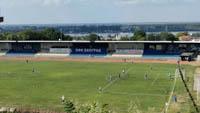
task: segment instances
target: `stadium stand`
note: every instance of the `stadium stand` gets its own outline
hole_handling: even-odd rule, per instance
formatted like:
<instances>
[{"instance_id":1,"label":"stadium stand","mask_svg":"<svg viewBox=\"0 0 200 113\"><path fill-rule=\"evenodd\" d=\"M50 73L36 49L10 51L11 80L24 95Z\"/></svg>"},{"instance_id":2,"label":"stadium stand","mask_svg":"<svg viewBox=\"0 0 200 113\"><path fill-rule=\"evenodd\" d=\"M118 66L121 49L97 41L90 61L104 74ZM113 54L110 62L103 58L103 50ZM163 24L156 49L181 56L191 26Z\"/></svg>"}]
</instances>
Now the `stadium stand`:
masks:
<instances>
[{"instance_id":1,"label":"stadium stand","mask_svg":"<svg viewBox=\"0 0 200 113\"><path fill-rule=\"evenodd\" d=\"M17 43L11 43L11 50L9 50L9 53L35 53L39 51L40 51L40 44L38 43L21 43L15 42Z\"/></svg>"},{"instance_id":2,"label":"stadium stand","mask_svg":"<svg viewBox=\"0 0 200 113\"><path fill-rule=\"evenodd\" d=\"M144 44L144 48L143 57L146 58L152 57L153 58L176 58L176 59L180 58L180 54L181 55L183 51L180 48L179 50L179 45L175 44L150 44L146 43L148 44Z\"/></svg>"},{"instance_id":3,"label":"stadium stand","mask_svg":"<svg viewBox=\"0 0 200 113\"><path fill-rule=\"evenodd\" d=\"M16 43L11 43L11 47L8 52L7 52L5 56L34 56L35 54L36 53L40 51L40 43L22 43L14 42Z\"/></svg>"},{"instance_id":4,"label":"stadium stand","mask_svg":"<svg viewBox=\"0 0 200 113\"><path fill-rule=\"evenodd\" d=\"M0 50L1 56L5 54L6 52L5 56L41 56L39 57L46 56L44 57L53 56L59 56L66 57L71 56L71 57L75 56L84 57L119 57L132 58L130 57L147 58L180 58L181 54L185 52L189 52L194 54L194 58L198 56L200 52L200 42L186 41L177 41L173 42L169 41L98 41L94 42L86 41L0 41Z\"/></svg>"}]
</instances>

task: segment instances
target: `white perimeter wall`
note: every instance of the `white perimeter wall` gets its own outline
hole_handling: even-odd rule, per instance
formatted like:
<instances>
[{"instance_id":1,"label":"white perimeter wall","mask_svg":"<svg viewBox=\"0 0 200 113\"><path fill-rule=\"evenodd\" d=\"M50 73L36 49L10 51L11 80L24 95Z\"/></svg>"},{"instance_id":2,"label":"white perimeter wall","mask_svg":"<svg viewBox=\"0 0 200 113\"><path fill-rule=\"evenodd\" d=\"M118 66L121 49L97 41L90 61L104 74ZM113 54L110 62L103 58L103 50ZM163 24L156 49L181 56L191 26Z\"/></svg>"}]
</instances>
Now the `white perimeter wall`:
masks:
<instances>
[{"instance_id":1,"label":"white perimeter wall","mask_svg":"<svg viewBox=\"0 0 200 113\"><path fill-rule=\"evenodd\" d=\"M63 53L70 54L71 50L72 49L66 48L50 48L50 51L48 52L53 53Z\"/></svg>"},{"instance_id":2,"label":"white perimeter wall","mask_svg":"<svg viewBox=\"0 0 200 113\"><path fill-rule=\"evenodd\" d=\"M41 43L41 51L43 51L50 52L50 48L57 46L60 47L66 46L64 47L69 47L72 45L69 43Z\"/></svg>"},{"instance_id":3,"label":"white perimeter wall","mask_svg":"<svg viewBox=\"0 0 200 113\"><path fill-rule=\"evenodd\" d=\"M114 53L119 54L139 54L137 55L143 54L144 51L143 50L129 49L116 49L116 52Z\"/></svg>"}]
</instances>

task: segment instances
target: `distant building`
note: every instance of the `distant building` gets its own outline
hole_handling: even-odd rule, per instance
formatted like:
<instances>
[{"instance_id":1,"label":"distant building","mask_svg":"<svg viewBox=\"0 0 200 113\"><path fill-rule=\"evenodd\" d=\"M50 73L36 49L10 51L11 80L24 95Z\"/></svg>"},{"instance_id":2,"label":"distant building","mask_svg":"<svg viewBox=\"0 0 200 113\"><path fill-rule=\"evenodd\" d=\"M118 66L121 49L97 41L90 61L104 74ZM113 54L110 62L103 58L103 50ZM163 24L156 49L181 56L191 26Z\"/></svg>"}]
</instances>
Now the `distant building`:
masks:
<instances>
[{"instance_id":1,"label":"distant building","mask_svg":"<svg viewBox=\"0 0 200 113\"><path fill-rule=\"evenodd\" d=\"M200 41L200 37L192 37L191 41Z\"/></svg>"},{"instance_id":2,"label":"distant building","mask_svg":"<svg viewBox=\"0 0 200 113\"><path fill-rule=\"evenodd\" d=\"M188 35L184 36L180 36L179 39L181 41L188 41L192 39L192 36Z\"/></svg>"},{"instance_id":3,"label":"distant building","mask_svg":"<svg viewBox=\"0 0 200 113\"><path fill-rule=\"evenodd\" d=\"M116 40L121 40L121 35L120 34L116 34Z\"/></svg>"},{"instance_id":4,"label":"distant building","mask_svg":"<svg viewBox=\"0 0 200 113\"><path fill-rule=\"evenodd\" d=\"M107 40L109 41L110 40L115 40L115 38L111 37L106 37L102 39Z\"/></svg>"}]
</instances>

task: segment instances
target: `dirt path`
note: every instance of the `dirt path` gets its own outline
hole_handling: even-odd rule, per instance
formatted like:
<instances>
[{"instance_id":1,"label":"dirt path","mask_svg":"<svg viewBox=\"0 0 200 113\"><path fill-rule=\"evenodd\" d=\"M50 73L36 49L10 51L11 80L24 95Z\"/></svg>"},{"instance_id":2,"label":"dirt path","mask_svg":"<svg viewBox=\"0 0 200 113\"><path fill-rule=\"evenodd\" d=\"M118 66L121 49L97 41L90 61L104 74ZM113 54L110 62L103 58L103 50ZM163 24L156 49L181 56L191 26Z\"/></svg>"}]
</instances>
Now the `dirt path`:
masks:
<instances>
[{"instance_id":1,"label":"dirt path","mask_svg":"<svg viewBox=\"0 0 200 113\"><path fill-rule=\"evenodd\" d=\"M0 57L0 60L17 61L23 61L27 60L38 61L58 61L75 62L109 62L107 63L112 62L112 63L119 62L117 63L123 62L127 62L131 63L129 62L138 63L156 63L173 64L177 64L177 60L153 60L143 59L139 59L129 60L131 59L124 61L123 59L119 59L103 58L54 58L38 57ZM195 66L200 66L200 63L196 62L181 62L181 64L187 64Z\"/></svg>"}]
</instances>

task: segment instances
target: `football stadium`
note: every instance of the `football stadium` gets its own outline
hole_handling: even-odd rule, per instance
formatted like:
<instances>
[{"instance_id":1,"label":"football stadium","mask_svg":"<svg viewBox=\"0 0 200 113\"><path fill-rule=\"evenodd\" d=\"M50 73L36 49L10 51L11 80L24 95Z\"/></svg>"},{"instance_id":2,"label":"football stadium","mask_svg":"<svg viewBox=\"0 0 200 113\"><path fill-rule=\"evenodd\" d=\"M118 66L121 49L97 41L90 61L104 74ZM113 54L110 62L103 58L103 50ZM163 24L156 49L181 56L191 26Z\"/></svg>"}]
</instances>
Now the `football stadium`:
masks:
<instances>
[{"instance_id":1,"label":"football stadium","mask_svg":"<svg viewBox=\"0 0 200 113\"><path fill-rule=\"evenodd\" d=\"M198 87L199 78L195 76L199 74L198 62L193 60L198 60L199 42L169 41L97 41L93 42L87 41L0 41L0 91L1 89L0 98L1 96L0 102L1 110L11 110L29 112L65 112L61 97L64 96L66 100L70 100L77 106L86 106L94 103L101 106L108 103L110 112L123 113L157 113L166 112L170 113L181 112L185 113L192 112L196 112L200 104L198 101ZM180 68L178 66L177 61L184 60L180 62ZM183 75L181 77L180 69Z\"/></svg>"},{"instance_id":2,"label":"football stadium","mask_svg":"<svg viewBox=\"0 0 200 113\"><path fill-rule=\"evenodd\" d=\"M27 41L17 40L0 40L0 113L190 113L199 112L200 102L199 103L200 75L199 61L200 42L188 41L61 41L53 41L43 40L39 41L31 40ZM0 22L3 22L3 17L0 17Z\"/></svg>"}]
</instances>

